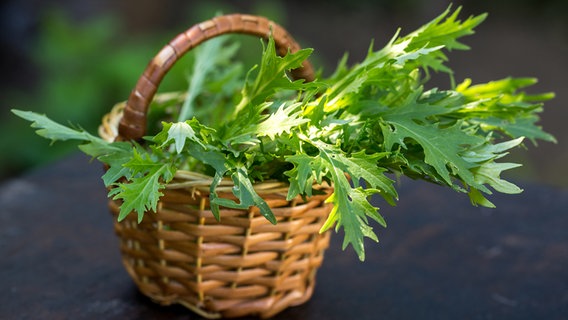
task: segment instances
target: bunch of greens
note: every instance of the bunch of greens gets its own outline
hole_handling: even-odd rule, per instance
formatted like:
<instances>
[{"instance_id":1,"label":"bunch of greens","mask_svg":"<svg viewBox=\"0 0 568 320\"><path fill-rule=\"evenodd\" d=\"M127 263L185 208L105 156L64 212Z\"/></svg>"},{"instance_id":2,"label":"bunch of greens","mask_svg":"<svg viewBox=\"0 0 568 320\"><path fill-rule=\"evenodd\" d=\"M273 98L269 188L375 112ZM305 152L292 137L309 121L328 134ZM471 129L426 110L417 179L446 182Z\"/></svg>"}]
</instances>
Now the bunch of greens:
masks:
<instances>
[{"instance_id":1,"label":"bunch of greens","mask_svg":"<svg viewBox=\"0 0 568 320\"><path fill-rule=\"evenodd\" d=\"M109 197L123 200L119 220L135 211L142 220L145 212L155 210L163 189L178 170L190 170L212 175L211 196L212 213L219 219L219 207L244 208L256 206L271 223L277 222L269 207L253 188L253 183L271 179L289 182L288 198L311 195L313 183L330 182L335 190L327 201L335 204L322 230L343 228L345 234L343 248L351 244L360 259L364 259L364 237L379 241L369 222L369 218L386 227L385 221L368 199L376 193L394 205L398 195L391 176L403 175L430 181L468 194L473 205L494 206L485 196L492 193L491 188L502 193L520 193L521 189L499 177L502 172L519 164L496 162L512 148L522 144L523 139L555 141L552 136L544 132L535 124L544 100L551 98L552 94L528 95L519 90L535 83L533 78L510 78L474 85L468 80L447 90L426 87L430 71L453 73L445 64L447 51L468 48L457 39L473 33L473 29L484 20L485 15L470 17L463 22L457 19L459 11L448 10L434 20L406 36L395 35L380 51L370 48L364 61L349 68L343 58L333 76L311 82L289 80L286 72L299 66L313 51L306 49L278 57L272 38L264 48L260 64L246 73L231 61L234 50L218 50L226 39L212 40L202 45L196 53L194 70L179 121L163 122L159 133L145 138L145 142L107 142L84 131L63 126L35 113L13 110L17 115L33 122L38 134L52 140L79 140L81 150L110 166L103 178L105 185L111 187ZM233 191L239 202L218 197L216 188L225 177L230 177L234 183ZM204 108L208 114L226 115L219 119L208 119L196 113Z\"/></svg>"}]
</instances>

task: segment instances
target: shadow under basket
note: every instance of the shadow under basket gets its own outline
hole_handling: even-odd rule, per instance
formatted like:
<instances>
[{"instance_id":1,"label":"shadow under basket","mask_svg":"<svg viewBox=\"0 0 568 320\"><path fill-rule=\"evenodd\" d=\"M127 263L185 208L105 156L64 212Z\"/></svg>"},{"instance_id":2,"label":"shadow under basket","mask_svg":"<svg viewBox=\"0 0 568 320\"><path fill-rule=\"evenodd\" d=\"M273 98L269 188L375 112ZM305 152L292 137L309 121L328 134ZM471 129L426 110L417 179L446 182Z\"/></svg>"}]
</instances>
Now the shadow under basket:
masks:
<instances>
[{"instance_id":1,"label":"shadow under basket","mask_svg":"<svg viewBox=\"0 0 568 320\"><path fill-rule=\"evenodd\" d=\"M322 264L324 250L329 246L330 232L318 233L332 207L324 203L326 195L312 197L306 201L299 199L287 202L285 194L275 192L262 195L273 211L279 223L272 225L254 207L248 210L222 209L220 222L216 220L210 211L208 193L193 188L167 189L160 202L156 213L147 213L141 223L137 222L136 215L132 214L122 221L117 223L120 202L110 200L110 207L115 216L115 230L120 239L122 259L126 269L142 293L163 305L178 303L207 318L234 317L249 315L257 315L264 318L272 316L288 307L302 304L311 297L314 287L317 268Z\"/></svg>"}]
</instances>

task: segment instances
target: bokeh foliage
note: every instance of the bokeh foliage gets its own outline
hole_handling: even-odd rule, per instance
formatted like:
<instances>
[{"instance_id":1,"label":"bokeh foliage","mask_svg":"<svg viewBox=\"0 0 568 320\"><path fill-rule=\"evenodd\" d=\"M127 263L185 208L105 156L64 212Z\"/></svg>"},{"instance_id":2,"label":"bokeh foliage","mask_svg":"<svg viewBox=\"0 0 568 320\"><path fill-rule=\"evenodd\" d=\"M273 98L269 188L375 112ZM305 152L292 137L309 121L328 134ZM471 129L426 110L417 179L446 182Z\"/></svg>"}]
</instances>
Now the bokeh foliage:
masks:
<instances>
[{"instance_id":1,"label":"bokeh foliage","mask_svg":"<svg viewBox=\"0 0 568 320\"><path fill-rule=\"evenodd\" d=\"M98 14L81 21L71 17L67 11L60 9L51 9L43 14L36 37L31 41L29 49L31 66L38 78L29 80L30 85L24 90L18 87L3 88L4 104L0 110L0 158L0 179L16 174L24 170L48 163L76 150L75 146L64 143L48 144L33 133L26 124L9 113L10 108L26 109L49 115L53 119L80 126L90 132L95 133L102 117L116 103L126 99L144 68L161 47L177 34L195 23L208 19L223 12L232 12L233 8L225 4L212 4L205 2L187 11L186 17L177 22L175 28L133 34L129 32L118 15L111 13ZM160 87L160 91L183 90L187 88L186 81L188 55L174 66ZM259 2L254 11L260 14L270 15L275 21L285 18L278 2L270 4ZM243 47L258 46L258 56L262 49L257 39L249 38ZM240 51L251 64L255 55L246 55L245 49Z\"/></svg>"}]
</instances>

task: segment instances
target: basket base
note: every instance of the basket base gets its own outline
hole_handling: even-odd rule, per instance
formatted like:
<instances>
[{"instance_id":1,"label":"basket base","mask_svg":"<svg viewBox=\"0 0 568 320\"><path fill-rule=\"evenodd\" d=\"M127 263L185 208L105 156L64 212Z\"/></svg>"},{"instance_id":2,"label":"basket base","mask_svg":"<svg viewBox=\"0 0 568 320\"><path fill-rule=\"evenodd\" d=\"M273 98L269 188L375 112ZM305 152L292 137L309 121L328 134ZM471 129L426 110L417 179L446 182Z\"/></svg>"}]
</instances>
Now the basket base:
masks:
<instances>
[{"instance_id":1,"label":"basket base","mask_svg":"<svg viewBox=\"0 0 568 320\"><path fill-rule=\"evenodd\" d=\"M278 220L278 224L272 225L256 209L223 211L221 221L216 220L206 206L208 197L201 198L196 205L185 203L190 197L184 196L184 204L177 202L160 202L157 213L147 213L142 222L138 223L134 214L119 222L115 222L115 231L121 240L122 259L125 268L142 293L161 305L181 304L202 317L211 319L250 316L269 318L290 307L302 304L309 300L313 293L317 269L322 265L324 252L330 244L330 232L318 233L333 205L325 203L326 195L316 196L307 200L286 201L285 194L266 198ZM112 200L110 204L111 211L117 216L120 204ZM168 191L164 200L179 199L177 195Z\"/></svg>"},{"instance_id":2,"label":"basket base","mask_svg":"<svg viewBox=\"0 0 568 320\"><path fill-rule=\"evenodd\" d=\"M156 295L144 289L146 285L139 283L131 267L130 263L124 262L125 269L137 283L138 290L155 303L165 306L178 304L186 308L192 312L206 319L237 318L247 316L257 316L263 319L270 318L280 313L290 307L299 306L309 301L313 294L315 287L315 282L316 270L313 271L313 277L306 287L306 290L302 292L297 290L286 293L286 295L276 298L274 297L264 298L239 304L238 309L234 307L223 311L213 311L207 307L207 302L203 303L196 303L196 301L189 301L178 296L174 296L166 297L161 294Z\"/></svg>"}]
</instances>

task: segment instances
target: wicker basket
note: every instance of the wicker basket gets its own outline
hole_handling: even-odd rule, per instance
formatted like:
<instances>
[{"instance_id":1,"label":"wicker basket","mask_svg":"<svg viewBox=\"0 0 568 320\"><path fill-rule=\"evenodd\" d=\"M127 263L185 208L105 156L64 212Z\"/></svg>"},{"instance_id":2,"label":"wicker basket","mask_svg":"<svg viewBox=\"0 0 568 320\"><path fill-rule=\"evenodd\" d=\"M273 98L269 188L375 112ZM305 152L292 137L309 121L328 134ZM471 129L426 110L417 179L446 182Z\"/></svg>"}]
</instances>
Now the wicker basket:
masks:
<instances>
[{"instance_id":1,"label":"wicker basket","mask_svg":"<svg viewBox=\"0 0 568 320\"><path fill-rule=\"evenodd\" d=\"M147 213L139 225L134 214L115 224L115 230L120 239L123 264L143 294L164 305L179 303L207 318L232 317L255 315L270 317L288 307L303 303L309 299L313 291L316 271L322 262L323 254L329 243L329 233L318 233L331 208L324 201L331 191L330 187L320 187L325 193L306 199L286 200L287 186L279 182L265 182L255 186L256 191L264 198L273 211L278 223L274 226L262 216L257 208L252 207L248 210L222 209L220 222L215 219L209 208L209 187L211 177L191 172L178 171L173 181L167 186L155 212ZM195 26L175 38L159 52L146 69L126 103L118 105L103 120L100 130L101 136L108 140L138 140L145 134L147 110L163 77L178 58L203 41L224 33L245 33L265 38L272 34L280 55L300 48L284 29L262 17L236 14L218 17ZM292 72L292 77L312 80L313 74L311 66L306 62L303 67ZM235 198L230 191L231 181L227 180L217 189L220 197ZM117 218L120 201L110 201L110 209Z\"/></svg>"}]
</instances>

